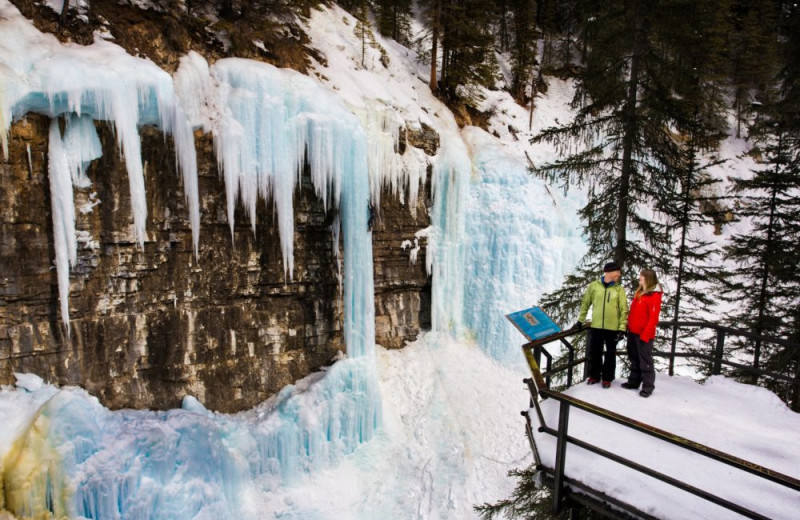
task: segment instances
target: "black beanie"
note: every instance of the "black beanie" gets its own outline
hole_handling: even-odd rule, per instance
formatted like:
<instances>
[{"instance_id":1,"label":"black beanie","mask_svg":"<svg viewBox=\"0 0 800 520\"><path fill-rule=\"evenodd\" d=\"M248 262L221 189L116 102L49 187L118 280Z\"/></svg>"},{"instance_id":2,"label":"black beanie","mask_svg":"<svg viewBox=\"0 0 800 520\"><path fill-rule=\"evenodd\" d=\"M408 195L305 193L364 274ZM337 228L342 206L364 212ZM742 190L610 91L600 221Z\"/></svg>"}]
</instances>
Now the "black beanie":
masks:
<instances>
[{"instance_id":1,"label":"black beanie","mask_svg":"<svg viewBox=\"0 0 800 520\"><path fill-rule=\"evenodd\" d=\"M614 262L610 262L604 265L603 271L606 272L620 271L621 269L619 265Z\"/></svg>"}]
</instances>

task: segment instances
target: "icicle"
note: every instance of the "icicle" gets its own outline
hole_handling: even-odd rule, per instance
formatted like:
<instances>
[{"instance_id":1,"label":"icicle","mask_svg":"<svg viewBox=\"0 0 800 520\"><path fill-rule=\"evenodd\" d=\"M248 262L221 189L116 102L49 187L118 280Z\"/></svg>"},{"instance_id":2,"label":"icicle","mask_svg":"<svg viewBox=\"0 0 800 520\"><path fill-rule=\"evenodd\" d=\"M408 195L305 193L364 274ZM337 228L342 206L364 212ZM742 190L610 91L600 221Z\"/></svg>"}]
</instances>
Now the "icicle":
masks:
<instances>
[{"instance_id":1,"label":"icicle","mask_svg":"<svg viewBox=\"0 0 800 520\"><path fill-rule=\"evenodd\" d=\"M63 146L58 121L52 119L49 131L48 172L50 183L54 244L62 321L66 324L68 335L70 330L69 309L69 280L70 266L75 264L77 257L77 243L75 231L75 217L72 186L69 161Z\"/></svg>"},{"instance_id":2,"label":"icicle","mask_svg":"<svg viewBox=\"0 0 800 520\"><path fill-rule=\"evenodd\" d=\"M377 209L380 205L381 191L386 188L393 194L397 195L400 188L402 169L396 152L399 140L399 130L402 124L394 111L379 101L370 100L364 108L350 108L358 116L365 131L367 139L367 151L370 191L370 200Z\"/></svg>"},{"instance_id":3,"label":"icicle","mask_svg":"<svg viewBox=\"0 0 800 520\"><path fill-rule=\"evenodd\" d=\"M116 44L97 38L91 46L63 45L52 35L41 33L20 15L14 6L3 3L0 25L7 25L14 30L0 30L0 43L0 139L7 157L7 132L13 118L22 117L30 111L54 117L73 113L78 121L85 121L84 117L111 122L125 163L128 176L134 225L134 238L142 248L146 237L147 207L138 125L156 125L175 136L176 162L182 174L189 208L196 252L199 233L199 202L196 192L196 160L192 131L175 95L172 78L149 60L132 57ZM78 124L79 132L76 139L91 139L90 135L80 133L89 129L84 122ZM67 134L64 139L68 150L75 148L74 136ZM84 175L77 173L77 184L86 183ZM81 145L95 146L85 141Z\"/></svg>"},{"instance_id":4,"label":"icicle","mask_svg":"<svg viewBox=\"0 0 800 520\"><path fill-rule=\"evenodd\" d=\"M175 113L175 122L173 126L172 133L175 146L176 161L182 176L184 194L189 210L189 216L192 232L193 249L196 258L198 254L200 227L200 211L197 160L193 133L192 128L179 104Z\"/></svg>"},{"instance_id":5,"label":"icicle","mask_svg":"<svg viewBox=\"0 0 800 520\"><path fill-rule=\"evenodd\" d=\"M462 140L449 137L445 133L442 137L440 150L435 159L431 189L433 200L431 221L434 228L428 237L428 249L426 255L426 265L434 279L432 299L432 326L434 330L459 334L463 331L464 277L463 269L465 249L467 242L465 232L465 206L469 192L469 183L472 165Z\"/></svg>"},{"instance_id":6,"label":"icicle","mask_svg":"<svg viewBox=\"0 0 800 520\"><path fill-rule=\"evenodd\" d=\"M7 81L0 81L0 145L2 148L4 157L7 161L9 157L8 140L8 131L10 127L12 119L10 107L11 104L9 100L13 98L8 92Z\"/></svg>"},{"instance_id":7,"label":"icicle","mask_svg":"<svg viewBox=\"0 0 800 520\"><path fill-rule=\"evenodd\" d=\"M337 265L337 277L340 297L343 293L343 286L342 265L340 251L340 245L341 223L340 216L337 212L331 225L332 239L332 246Z\"/></svg>"},{"instance_id":8,"label":"icicle","mask_svg":"<svg viewBox=\"0 0 800 520\"><path fill-rule=\"evenodd\" d=\"M417 148L411 146L407 146L404 154L400 158L402 164L401 169L404 175L408 193L407 203L412 215L416 219L416 205L420 189L424 186L425 180L427 176L427 168L428 162L427 157L423 151ZM403 192L401 191L401 197Z\"/></svg>"},{"instance_id":9,"label":"icicle","mask_svg":"<svg viewBox=\"0 0 800 520\"><path fill-rule=\"evenodd\" d=\"M102 147L92 119L87 116L78 116L73 114L66 118L66 126L63 141L73 185L82 188L88 187L91 183L85 172L86 165L93 160L102 156Z\"/></svg>"},{"instance_id":10,"label":"icicle","mask_svg":"<svg viewBox=\"0 0 800 520\"><path fill-rule=\"evenodd\" d=\"M30 143L29 142L26 146L27 160L28 172L29 178L32 178L33 174L33 167L32 160Z\"/></svg>"}]
</instances>

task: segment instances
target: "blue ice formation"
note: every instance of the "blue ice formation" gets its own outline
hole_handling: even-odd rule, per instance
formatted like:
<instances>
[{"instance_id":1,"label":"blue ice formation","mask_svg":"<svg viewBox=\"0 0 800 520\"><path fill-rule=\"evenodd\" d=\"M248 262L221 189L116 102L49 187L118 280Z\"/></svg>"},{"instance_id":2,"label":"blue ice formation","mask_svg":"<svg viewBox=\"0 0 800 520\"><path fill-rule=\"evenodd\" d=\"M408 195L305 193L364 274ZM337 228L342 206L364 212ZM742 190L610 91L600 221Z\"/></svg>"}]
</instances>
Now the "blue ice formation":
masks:
<instances>
[{"instance_id":1,"label":"blue ice formation","mask_svg":"<svg viewBox=\"0 0 800 520\"><path fill-rule=\"evenodd\" d=\"M292 196L306 152L317 192L329 205L339 204L344 248L344 332L349 357L336 363L325 372L288 387L256 409L239 416L216 415L202 410L198 402L186 399L186 409L163 412L109 412L92 399L75 391L60 391L37 413L37 427L29 428L25 442L47 463L15 464L6 469L14 508L22 516L35 515L44 508L60 516L99 519L117 518L134 519L255 518L257 512L247 510L246 491L287 482L315 467L323 467L372 437L381 420L380 398L374 359L374 313L371 241L366 222L369 196L365 135L356 117L332 94L301 74L246 60L221 60L208 70L223 96L216 101L223 108L214 137L228 189L247 203L260 197L273 199L279 215L289 216L281 221L281 235L288 234L289 254L284 258L291 273ZM66 148L55 120L50 129L51 176L55 223L74 220L70 167L95 153L89 145ZM74 227L63 225L56 233L56 239L68 244L74 242ZM56 249L72 256L75 250L65 246Z\"/></svg>"},{"instance_id":2,"label":"blue ice formation","mask_svg":"<svg viewBox=\"0 0 800 520\"><path fill-rule=\"evenodd\" d=\"M442 138L441 147L434 161L431 185L432 202L431 217L432 230L428 236L428 250L426 258L426 266L433 279L431 309L432 327L434 331L451 334L458 338L466 332L463 313L464 297L464 253L468 240L465 234L466 202L469 194L472 165L463 141L451 134L444 134Z\"/></svg>"},{"instance_id":3,"label":"blue ice formation","mask_svg":"<svg viewBox=\"0 0 800 520\"><path fill-rule=\"evenodd\" d=\"M186 109L195 126L207 127L212 131L216 153L225 181L229 222L233 233L235 204L241 200L254 227L258 200L271 200L277 214L285 274L291 279L294 265L293 256L294 224L293 196L305 163L309 166L312 183L318 196L326 207L339 206L344 246L344 271L345 339L349 357L372 356L374 340L374 312L371 238L367 230L367 209L370 199L368 169L367 137L358 119L344 105L340 98L311 79L297 72L250 60L231 58L220 60L210 67L200 55L191 52L182 61L175 79L179 99L204 99L202 106L196 101ZM212 121L208 119L208 107L215 107Z\"/></svg>"},{"instance_id":4,"label":"blue ice formation","mask_svg":"<svg viewBox=\"0 0 800 520\"><path fill-rule=\"evenodd\" d=\"M58 518L149 520L216 520L224 518L256 519L263 516L252 496L293 481L300 475L331 464L373 436L380 414L374 368L367 358L341 360L323 375L317 374L288 387L258 407L238 415L215 414L206 410L195 400L185 399L185 408L161 412L125 410L111 413L83 390L75 388L56 390L46 385L32 392L31 401L39 406L17 448L4 459L5 506L20 518L41 518L49 512Z\"/></svg>"},{"instance_id":5,"label":"blue ice formation","mask_svg":"<svg viewBox=\"0 0 800 520\"><path fill-rule=\"evenodd\" d=\"M468 294L463 311L466 326L474 335L481 348L493 358L510 365L521 365L524 361L519 347L527 341L504 316L535 305L544 293L555 288L557 284L577 263L586 249L574 218L577 213L576 202L549 191L544 182L531 177L526 164L517 157L505 151L497 140L482 130L471 128L464 131L464 136L474 154L473 161L477 173L464 206L465 234L470 237L464 253L464 293Z\"/></svg>"}]
</instances>

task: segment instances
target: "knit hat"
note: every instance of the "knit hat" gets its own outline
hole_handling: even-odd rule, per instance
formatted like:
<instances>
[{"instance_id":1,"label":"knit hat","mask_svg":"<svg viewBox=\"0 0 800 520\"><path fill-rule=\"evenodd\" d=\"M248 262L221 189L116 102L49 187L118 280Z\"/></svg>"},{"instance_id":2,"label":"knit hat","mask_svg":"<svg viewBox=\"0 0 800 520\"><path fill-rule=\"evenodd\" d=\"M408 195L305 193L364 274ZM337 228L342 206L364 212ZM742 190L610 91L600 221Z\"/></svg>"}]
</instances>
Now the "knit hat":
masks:
<instances>
[{"instance_id":1,"label":"knit hat","mask_svg":"<svg viewBox=\"0 0 800 520\"><path fill-rule=\"evenodd\" d=\"M619 265L614 262L610 262L604 265L603 271L606 272L620 271L621 269Z\"/></svg>"}]
</instances>

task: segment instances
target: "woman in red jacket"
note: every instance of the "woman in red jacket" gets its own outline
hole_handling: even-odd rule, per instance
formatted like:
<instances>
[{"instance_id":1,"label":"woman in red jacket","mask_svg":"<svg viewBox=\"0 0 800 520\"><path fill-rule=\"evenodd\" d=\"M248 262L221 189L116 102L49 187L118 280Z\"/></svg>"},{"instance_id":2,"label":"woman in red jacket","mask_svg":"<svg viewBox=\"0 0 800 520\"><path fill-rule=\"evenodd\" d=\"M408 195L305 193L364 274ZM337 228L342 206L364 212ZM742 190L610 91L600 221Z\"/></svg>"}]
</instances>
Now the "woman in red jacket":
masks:
<instances>
[{"instance_id":1,"label":"woman in red jacket","mask_svg":"<svg viewBox=\"0 0 800 520\"><path fill-rule=\"evenodd\" d=\"M627 327L627 351L630 362L630 373L628 377L628 381L620 386L630 389L638 389L641 384L642 389L638 394L643 397L649 397L654 390L655 374L653 362L653 340L655 336L660 312L663 292L657 278L655 271L648 269L643 269L639 275L639 285L634 295L630 308Z\"/></svg>"}]
</instances>

